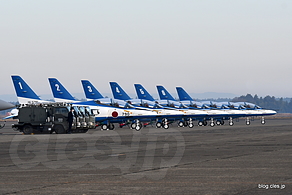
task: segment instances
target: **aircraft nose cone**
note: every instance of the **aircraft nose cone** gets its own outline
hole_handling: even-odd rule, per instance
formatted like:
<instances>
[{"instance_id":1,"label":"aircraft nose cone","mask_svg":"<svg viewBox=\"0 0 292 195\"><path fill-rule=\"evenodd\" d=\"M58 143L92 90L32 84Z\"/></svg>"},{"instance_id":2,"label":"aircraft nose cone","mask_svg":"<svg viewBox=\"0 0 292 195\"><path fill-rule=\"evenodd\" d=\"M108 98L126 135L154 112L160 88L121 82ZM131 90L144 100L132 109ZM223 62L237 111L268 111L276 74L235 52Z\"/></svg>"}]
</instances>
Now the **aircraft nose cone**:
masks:
<instances>
[{"instance_id":1,"label":"aircraft nose cone","mask_svg":"<svg viewBox=\"0 0 292 195\"><path fill-rule=\"evenodd\" d=\"M4 110L8 109L13 108L16 106L12 104L4 101L2 100L0 100L0 110Z\"/></svg>"},{"instance_id":2,"label":"aircraft nose cone","mask_svg":"<svg viewBox=\"0 0 292 195\"><path fill-rule=\"evenodd\" d=\"M277 112L273 110L271 110L270 113L273 114L277 114Z\"/></svg>"}]
</instances>

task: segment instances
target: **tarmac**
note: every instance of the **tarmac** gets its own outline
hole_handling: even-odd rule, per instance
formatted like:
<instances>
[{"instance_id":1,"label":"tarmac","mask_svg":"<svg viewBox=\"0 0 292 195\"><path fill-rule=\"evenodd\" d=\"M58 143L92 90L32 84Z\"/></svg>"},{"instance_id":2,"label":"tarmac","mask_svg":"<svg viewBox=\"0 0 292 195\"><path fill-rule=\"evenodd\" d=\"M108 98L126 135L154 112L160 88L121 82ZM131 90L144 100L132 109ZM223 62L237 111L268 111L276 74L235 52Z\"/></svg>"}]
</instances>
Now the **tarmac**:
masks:
<instances>
[{"instance_id":1,"label":"tarmac","mask_svg":"<svg viewBox=\"0 0 292 195\"><path fill-rule=\"evenodd\" d=\"M117 128L112 131L91 130L85 134L47 134L23 135L11 128L12 122L7 122L5 127L0 130L0 194L78 194L82 195L97 194L218 194L235 194L239 195L254 194L292 194L292 119L271 119L266 121L265 125L260 124L259 120L254 121L248 126L241 120L232 126L225 125L223 126L207 127L180 128L173 124L169 129L158 129L154 127L145 127L139 132L126 128Z\"/></svg>"}]
</instances>

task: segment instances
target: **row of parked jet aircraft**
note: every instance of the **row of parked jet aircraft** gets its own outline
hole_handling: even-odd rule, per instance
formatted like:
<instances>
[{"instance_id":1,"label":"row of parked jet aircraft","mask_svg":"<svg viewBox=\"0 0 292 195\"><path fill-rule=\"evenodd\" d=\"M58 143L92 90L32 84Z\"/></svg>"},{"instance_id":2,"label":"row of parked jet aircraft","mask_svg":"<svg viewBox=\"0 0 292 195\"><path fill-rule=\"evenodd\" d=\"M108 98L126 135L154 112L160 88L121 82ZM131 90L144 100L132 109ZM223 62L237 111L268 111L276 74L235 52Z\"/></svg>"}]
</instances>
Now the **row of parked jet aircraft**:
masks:
<instances>
[{"instance_id":1,"label":"row of parked jet aircraft","mask_svg":"<svg viewBox=\"0 0 292 195\"><path fill-rule=\"evenodd\" d=\"M114 129L114 123L118 123L121 127L126 124L130 124L130 127L138 131L144 126L154 122L157 128L169 128L169 124L177 121L178 127L194 127L194 120L200 126L205 126L209 123L212 127L216 125L223 125L224 121L228 121L231 126L234 124L234 120L242 117L246 117L246 124L249 125L252 117L261 116L261 123L265 124L264 116L277 114L272 110L263 109L254 104L245 102L218 102L204 101L202 102L194 101L182 87L176 87L179 99L178 101L162 86L156 86L161 100L155 100L141 84L134 84L138 99L132 99L121 87L117 82L109 82L114 98L106 98L87 80L81 80L87 102L78 102L56 78L49 78L49 81L55 102L69 102L75 105L86 105L90 107L95 116L97 123L101 125L102 130ZM12 79L18 99L20 104L49 103L41 99L20 76L12 75Z\"/></svg>"}]
</instances>

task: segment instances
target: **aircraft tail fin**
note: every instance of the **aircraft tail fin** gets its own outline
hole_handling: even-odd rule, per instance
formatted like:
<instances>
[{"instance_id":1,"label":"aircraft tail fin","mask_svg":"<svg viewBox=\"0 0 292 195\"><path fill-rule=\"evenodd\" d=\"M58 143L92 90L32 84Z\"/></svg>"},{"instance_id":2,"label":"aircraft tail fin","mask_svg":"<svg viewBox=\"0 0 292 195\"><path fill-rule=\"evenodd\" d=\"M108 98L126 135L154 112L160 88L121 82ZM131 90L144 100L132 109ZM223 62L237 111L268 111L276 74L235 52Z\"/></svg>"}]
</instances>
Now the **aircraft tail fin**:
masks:
<instances>
[{"instance_id":1,"label":"aircraft tail fin","mask_svg":"<svg viewBox=\"0 0 292 195\"><path fill-rule=\"evenodd\" d=\"M86 80L81 80L85 95L88 101L89 100L93 100L97 99L104 98L96 88L92 85L90 81Z\"/></svg>"},{"instance_id":2,"label":"aircraft tail fin","mask_svg":"<svg viewBox=\"0 0 292 195\"><path fill-rule=\"evenodd\" d=\"M40 98L30 87L21 77L16 75L13 75L11 76L14 86L17 96L18 100L20 104L26 104L36 102L40 102L42 101Z\"/></svg>"},{"instance_id":3,"label":"aircraft tail fin","mask_svg":"<svg viewBox=\"0 0 292 195\"><path fill-rule=\"evenodd\" d=\"M157 86L157 89L161 100L171 100L176 101L170 93L162 86Z\"/></svg>"},{"instance_id":4,"label":"aircraft tail fin","mask_svg":"<svg viewBox=\"0 0 292 195\"><path fill-rule=\"evenodd\" d=\"M114 97L115 99L124 100L129 100L131 99L128 95L121 87L118 83L114 82L110 82L111 89Z\"/></svg>"},{"instance_id":5,"label":"aircraft tail fin","mask_svg":"<svg viewBox=\"0 0 292 195\"><path fill-rule=\"evenodd\" d=\"M66 89L56 78L49 78L49 81L54 98L56 102L72 101L76 101L75 99Z\"/></svg>"},{"instance_id":6,"label":"aircraft tail fin","mask_svg":"<svg viewBox=\"0 0 292 195\"><path fill-rule=\"evenodd\" d=\"M181 87L176 87L177 93L179 97L179 100L182 101L186 100L193 101L193 98Z\"/></svg>"},{"instance_id":7,"label":"aircraft tail fin","mask_svg":"<svg viewBox=\"0 0 292 195\"><path fill-rule=\"evenodd\" d=\"M134 84L138 98L141 99L152 101L156 101L154 99L148 92L141 84Z\"/></svg>"}]
</instances>

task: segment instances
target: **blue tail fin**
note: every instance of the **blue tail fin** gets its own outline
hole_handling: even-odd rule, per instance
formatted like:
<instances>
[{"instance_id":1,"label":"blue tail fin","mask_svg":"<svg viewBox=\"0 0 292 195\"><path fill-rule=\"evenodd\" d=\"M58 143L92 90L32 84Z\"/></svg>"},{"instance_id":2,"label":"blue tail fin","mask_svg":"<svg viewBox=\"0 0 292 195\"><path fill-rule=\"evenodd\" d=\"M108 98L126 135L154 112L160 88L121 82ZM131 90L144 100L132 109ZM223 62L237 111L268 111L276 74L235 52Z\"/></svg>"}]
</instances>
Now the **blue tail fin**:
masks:
<instances>
[{"instance_id":1,"label":"blue tail fin","mask_svg":"<svg viewBox=\"0 0 292 195\"><path fill-rule=\"evenodd\" d=\"M124 100L129 100L131 99L125 91L120 87L118 83L114 82L110 82L111 89L114 97L115 99Z\"/></svg>"},{"instance_id":2,"label":"blue tail fin","mask_svg":"<svg viewBox=\"0 0 292 195\"><path fill-rule=\"evenodd\" d=\"M81 80L85 95L88 100L93 100L97 99L104 98L96 88L92 85L90 81L86 80Z\"/></svg>"},{"instance_id":3,"label":"blue tail fin","mask_svg":"<svg viewBox=\"0 0 292 195\"><path fill-rule=\"evenodd\" d=\"M157 86L157 89L161 100L171 100L176 101L170 93L162 86Z\"/></svg>"},{"instance_id":4,"label":"blue tail fin","mask_svg":"<svg viewBox=\"0 0 292 195\"><path fill-rule=\"evenodd\" d=\"M141 84L134 84L136 91L137 94L139 99L142 99L151 101L155 101L154 99L148 92Z\"/></svg>"},{"instance_id":5,"label":"blue tail fin","mask_svg":"<svg viewBox=\"0 0 292 195\"><path fill-rule=\"evenodd\" d=\"M30 102L37 101L41 101L41 99L39 97L29 86L20 76L13 75L11 76L14 86L18 99L19 103L22 104L26 104Z\"/></svg>"},{"instance_id":6,"label":"blue tail fin","mask_svg":"<svg viewBox=\"0 0 292 195\"><path fill-rule=\"evenodd\" d=\"M56 102L69 101L67 100L71 101L75 101L75 99L65 88L56 78L49 78L49 81L54 98Z\"/></svg>"},{"instance_id":7,"label":"blue tail fin","mask_svg":"<svg viewBox=\"0 0 292 195\"><path fill-rule=\"evenodd\" d=\"M176 87L177 92L179 97L179 100L182 101L186 100L193 101L193 98L181 87Z\"/></svg>"}]
</instances>

